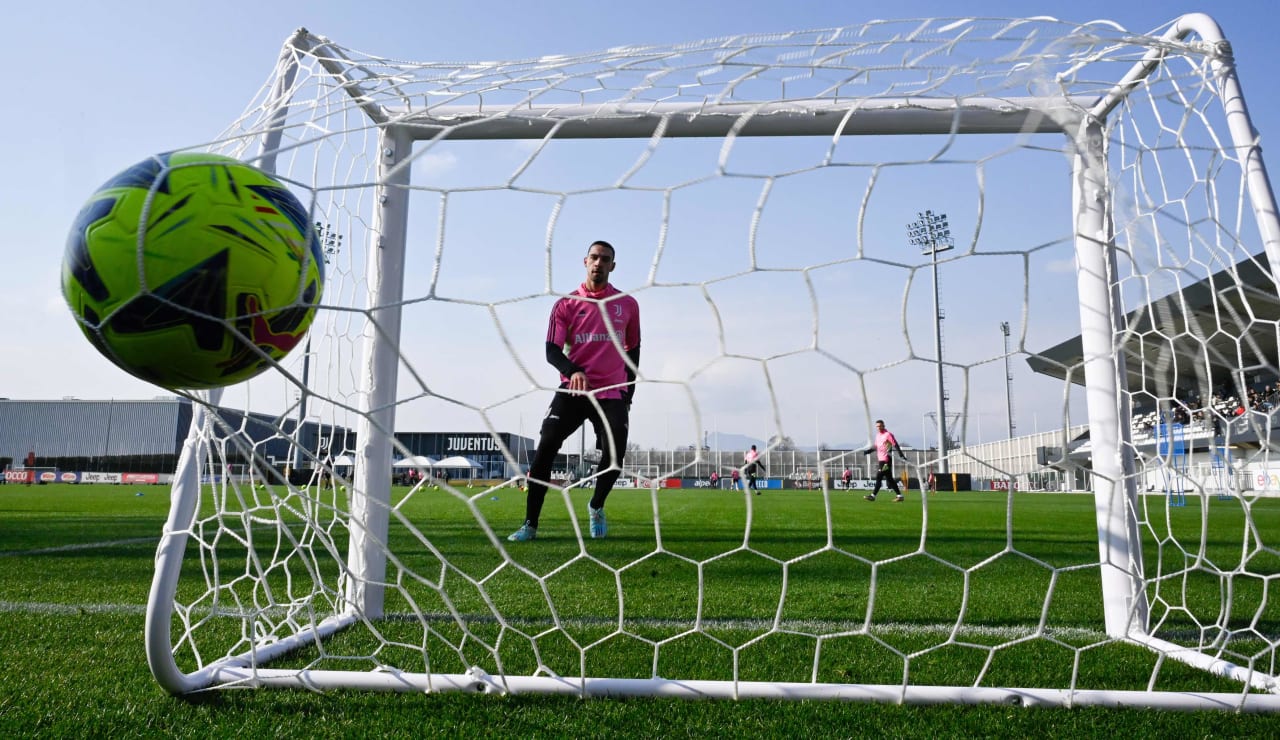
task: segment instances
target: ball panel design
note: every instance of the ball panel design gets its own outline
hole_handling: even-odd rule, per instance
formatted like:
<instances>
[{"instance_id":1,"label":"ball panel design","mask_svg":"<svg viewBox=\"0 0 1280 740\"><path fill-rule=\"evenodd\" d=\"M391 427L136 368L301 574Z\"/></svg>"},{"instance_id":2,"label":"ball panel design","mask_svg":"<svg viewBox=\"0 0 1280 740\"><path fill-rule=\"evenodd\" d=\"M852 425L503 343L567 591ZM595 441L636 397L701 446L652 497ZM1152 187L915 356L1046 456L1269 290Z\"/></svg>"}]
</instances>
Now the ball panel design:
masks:
<instances>
[{"instance_id":1,"label":"ball panel design","mask_svg":"<svg viewBox=\"0 0 1280 740\"><path fill-rule=\"evenodd\" d=\"M63 295L86 336L108 359L136 376L170 389L195 389L225 386L253 377L284 357L304 337L322 293L324 263L316 234L309 223L307 211L288 189L263 172L227 157L186 153L153 157L116 175L92 196L76 218L68 238L62 274Z\"/></svg>"}]
</instances>

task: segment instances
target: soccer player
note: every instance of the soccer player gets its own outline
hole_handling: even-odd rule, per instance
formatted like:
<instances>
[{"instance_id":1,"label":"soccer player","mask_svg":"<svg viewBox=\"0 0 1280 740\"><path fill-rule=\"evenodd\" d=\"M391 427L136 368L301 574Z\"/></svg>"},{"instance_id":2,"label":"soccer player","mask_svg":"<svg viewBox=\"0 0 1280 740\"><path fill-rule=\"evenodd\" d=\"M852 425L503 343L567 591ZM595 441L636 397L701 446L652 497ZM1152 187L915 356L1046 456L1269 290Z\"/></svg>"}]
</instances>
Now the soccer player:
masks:
<instances>
[{"instance_id":1,"label":"soccer player","mask_svg":"<svg viewBox=\"0 0 1280 740\"><path fill-rule=\"evenodd\" d=\"M757 496L761 494L756 484L758 470L763 471L764 464L759 459L759 455L756 445L751 445L750 450L746 453L744 462L746 467L744 469L747 476L747 491L754 490Z\"/></svg>"},{"instance_id":2,"label":"soccer player","mask_svg":"<svg viewBox=\"0 0 1280 740\"><path fill-rule=\"evenodd\" d=\"M573 293L557 301L551 312L545 346L547 361L560 371L561 383L544 418L528 478L525 522L507 540L519 542L535 539L553 462L563 442L589 420L592 424L601 453L593 495L588 507L591 538L604 538L608 530L603 506L619 475L628 440L629 411L635 389L634 371L640 360L640 319L638 303L630 296L624 295L609 283L609 275L616 267L614 246L604 241L592 242L584 259L586 279Z\"/></svg>"},{"instance_id":3,"label":"soccer player","mask_svg":"<svg viewBox=\"0 0 1280 740\"><path fill-rule=\"evenodd\" d=\"M886 429L883 420L875 420L876 430L873 447L865 450L864 454L876 453L878 463L875 481L872 493L864 496L865 500L874 502L880 489L882 480L885 480L895 493L895 502L903 502L905 498L900 489L894 476L891 453L895 451L904 463L906 458L893 434Z\"/></svg>"},{"instance_id":4,"label":"soccer player","mask_svg":"<svg viewBox=\"0 0 1280 740\"><path fill-rule=\"evenodd\" d=\"M850 469L846 467L843 472L842 477L843 484L845 489L848 490L851 488L852 474Z\"/></svg>"}]
</instances>

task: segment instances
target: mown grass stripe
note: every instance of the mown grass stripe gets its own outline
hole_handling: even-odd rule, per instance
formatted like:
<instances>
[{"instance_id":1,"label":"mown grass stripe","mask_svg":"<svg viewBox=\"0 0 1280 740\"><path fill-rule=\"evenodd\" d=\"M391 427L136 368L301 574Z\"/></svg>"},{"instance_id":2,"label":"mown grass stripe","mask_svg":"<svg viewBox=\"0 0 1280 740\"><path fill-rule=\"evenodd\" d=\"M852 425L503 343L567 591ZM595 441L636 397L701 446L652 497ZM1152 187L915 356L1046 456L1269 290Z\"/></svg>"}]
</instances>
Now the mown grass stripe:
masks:
<instances>
[{"instance_id":1,"label":"mown grass stripe","mask_svg":"<svg viewBox=\"0 0 1280 740\"><path fill-rule=\"evenodd\" d=\"M51 554L131 545L153 543L158 544L159 537L143 537L103 541L24 550L14 550L0 551L0 557L12 557Z\"/></svg>"}]
</instances>

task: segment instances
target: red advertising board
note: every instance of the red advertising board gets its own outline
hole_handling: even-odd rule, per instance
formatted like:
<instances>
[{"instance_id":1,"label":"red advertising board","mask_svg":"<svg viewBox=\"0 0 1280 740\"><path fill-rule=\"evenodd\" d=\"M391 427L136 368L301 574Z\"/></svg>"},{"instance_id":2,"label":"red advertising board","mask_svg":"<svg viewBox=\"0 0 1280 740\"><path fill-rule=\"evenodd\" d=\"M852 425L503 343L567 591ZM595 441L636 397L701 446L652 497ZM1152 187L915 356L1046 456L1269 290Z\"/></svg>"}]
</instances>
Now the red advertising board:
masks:
<instances>
[{"instance_id":1,"label":"red advertising board","mask_svg":"<svg viewBox=\"0 0 1280 740\"><path fill-rule=\"evenodd\" d=\"M155 484L159 482L159 474L153 473L124 473L122 476L122 482L126 484Z\"/></svg>"},{"instance_id":2,"label":"red advertising board","mask_svg":"<svg viewBox=\"0 0 1280 740\"><path fill-rule=\"evenodd\" d=\"M6 470L4 473L4 479L6 483L34 483L34 471L30 470Z\"/></svg>"}]
</instances>

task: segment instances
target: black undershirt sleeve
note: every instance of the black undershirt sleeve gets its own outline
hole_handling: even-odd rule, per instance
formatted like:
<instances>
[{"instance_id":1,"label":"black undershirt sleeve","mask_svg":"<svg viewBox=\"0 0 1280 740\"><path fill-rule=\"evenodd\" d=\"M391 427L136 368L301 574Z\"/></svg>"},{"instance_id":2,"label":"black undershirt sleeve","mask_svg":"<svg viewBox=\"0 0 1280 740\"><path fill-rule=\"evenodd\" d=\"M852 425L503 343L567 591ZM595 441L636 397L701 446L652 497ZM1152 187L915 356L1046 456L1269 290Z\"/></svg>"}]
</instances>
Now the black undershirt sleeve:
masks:
<instances>
[{"instance_id":1,"label":"black undershirt sleeve","mask_svg":"<svg viewBox=\"0 0 1280 740\"><path fill-rule=\"evenodd\" d=\"M585 371L570 360L564 352L562 347L552 342L546 342L546 357L547 361L565 376L570 377L575 373Z\"/></svg>"},{"instance_id":2,"label":"black undershirt sleeve","mask_svg":"<svg viewBox=\"0 0 1280 740\"><path fill-rule=\"evenodd\" d=\"M638 367L640 360L640 345L634 347L626 351L631 364L626 368L626 378L629 385L624 389L622 397L630 406L635 394L636 388L635 380L636 376L631 367Z\"/></svg>"}]
</instances>

